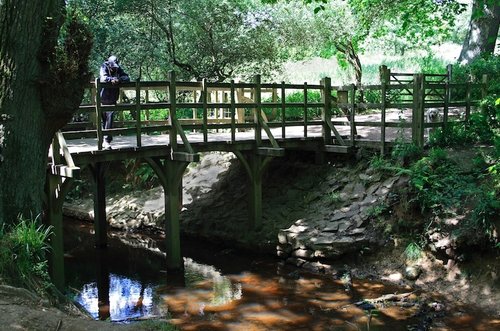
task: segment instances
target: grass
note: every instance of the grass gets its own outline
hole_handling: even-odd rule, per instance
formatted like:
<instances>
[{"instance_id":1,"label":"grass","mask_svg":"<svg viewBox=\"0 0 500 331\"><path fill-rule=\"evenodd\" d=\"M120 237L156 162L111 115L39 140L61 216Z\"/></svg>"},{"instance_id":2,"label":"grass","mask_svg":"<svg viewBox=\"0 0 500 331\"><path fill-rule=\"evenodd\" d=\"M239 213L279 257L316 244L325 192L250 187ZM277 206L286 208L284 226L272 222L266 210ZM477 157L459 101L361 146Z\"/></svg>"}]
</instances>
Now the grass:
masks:
<instances>
[{"instance_id":1,"label":"grass","mask_svg":"<svg viewBox=\"0 0 500 331\"><path fill-rule=\"evenodd\" d=\"M48 265L46 255L49 249L47 241L51 231L50 227L46 227L40 224L39 219L26 219L21 217L16 225L9 228L3 227L0 232L0 275L6 282L14 286L21 286L42 294L51 285L48 273Z\"/></svg>"}]
</instances>

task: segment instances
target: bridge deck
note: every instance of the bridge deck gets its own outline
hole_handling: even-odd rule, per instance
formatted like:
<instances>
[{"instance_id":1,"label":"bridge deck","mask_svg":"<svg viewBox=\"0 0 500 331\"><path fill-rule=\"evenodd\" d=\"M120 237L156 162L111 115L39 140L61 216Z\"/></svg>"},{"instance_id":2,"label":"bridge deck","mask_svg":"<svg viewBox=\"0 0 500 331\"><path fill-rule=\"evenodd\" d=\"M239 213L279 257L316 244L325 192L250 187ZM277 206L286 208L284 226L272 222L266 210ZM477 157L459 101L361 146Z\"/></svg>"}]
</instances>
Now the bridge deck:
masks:
<instances>
[{"instance_id":1,"label":"bridge deck","mask_svg":"<svg viewBox=\"0 0 500 331\"><path fill-rule=\"evenodd\" d=\"M112 147L112 151L119 151L145 149L166 146L170 144L168 132L164 134L154 134L150 135L146 134L141 134L141 148L137 148L137 137L120 135L113 137ZM189 142L195 151L220 150L223 144L231 144L231 131L226 129L222 129L208 134L208 140L204 142L202 132L186 132L186 136ZM322 136L322 125L308 125L306 133L303 126L298 126L286 127L284 138L281 127L271 129L272 134L279 143L286 143L286 141L299 140L309 140L320 139ZM380 127L363 126L367 122L380 122L380 114L372 114L368 115L356 115L357 133L356 140L360 142L370 141L374 143L380 142L381 138ZM74 157L90 154L94 155L97 153L107 153L110 151L98 151L97 142L97 138L84 138L80 139L73 139L67 140L67 145L70 152ZM401 123L401 120L411 122L411 111L409 110L402 112L398 110L387 111L387 123ZM235 143L255 142L255 131L252 129L247 129L235 132ZM386 142L391 142L396 139L401 128L396 127L392 128L387 128ZM350 135L350 127L347 125L335 125L336 128L343 137ZM262 140L266 141L270 140L264 130L262 130ZM346 117L339 117L331 119L334 121L344 121ZM177 143L182 146L182 139L178 136Z\"/></svg>"}]
</instances>

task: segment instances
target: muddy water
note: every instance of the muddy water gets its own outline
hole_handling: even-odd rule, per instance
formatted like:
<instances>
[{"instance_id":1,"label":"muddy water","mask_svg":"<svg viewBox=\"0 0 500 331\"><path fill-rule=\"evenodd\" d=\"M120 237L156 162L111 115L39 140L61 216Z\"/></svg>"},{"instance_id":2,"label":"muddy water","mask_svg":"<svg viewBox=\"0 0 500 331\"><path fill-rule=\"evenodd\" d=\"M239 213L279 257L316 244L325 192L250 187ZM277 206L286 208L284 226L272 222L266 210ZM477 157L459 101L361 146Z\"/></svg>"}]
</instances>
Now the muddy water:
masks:
<instances>
[{"instance_id":1,"label":"muddy water","mask_svg":"<svg viewBox=\"0 0 500 331\"><path fill-rule=\"evenodd\" d=\"M69 289L75 296L75 301L83 307L96 319L130 323L136 320L158 317L167 317L182 330L422 330L426 330L431 323L438 327L432 330L488 330L500 325L491 320L485 321L477 315L463 314L456 318L449 318L442 312L433 311L418 303L418 292L414 292L403 302L388 302L381 304L356 306L356 302L392 293L413 292L411 288L396 288L379 282L351 280L348 273L339 273L340 277L314 275L282 264L269 257L243 255L233 250L210 246L196 241L183 239L184 272L178 274L166 273L162 238L133 235L111 234L108 250L97 250L93 248L93 230L89 225L76 222L66 222L65 234L66 274Z\"/></svg>"}]
</instances>

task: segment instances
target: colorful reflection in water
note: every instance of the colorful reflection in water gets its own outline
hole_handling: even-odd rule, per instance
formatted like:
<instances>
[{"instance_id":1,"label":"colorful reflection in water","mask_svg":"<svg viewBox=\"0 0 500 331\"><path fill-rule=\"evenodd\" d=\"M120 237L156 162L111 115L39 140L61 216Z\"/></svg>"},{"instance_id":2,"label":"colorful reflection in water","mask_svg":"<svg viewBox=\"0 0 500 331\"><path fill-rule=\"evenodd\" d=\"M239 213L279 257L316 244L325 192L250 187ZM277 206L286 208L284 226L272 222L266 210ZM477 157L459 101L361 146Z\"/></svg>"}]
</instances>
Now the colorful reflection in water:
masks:
<instances>
[{"instance_id":1,"label":"colorful reflection in water","mask_svg":"<svg viewBox=\"0 0 500 331\"><path fill-rule=\"evenodd\" d=\"M90 313L93 318L98 319L105 320L109 318L112 321L123 321L153 315L153 290L152 286L143 285L139 282L120 275L110 274L109 281L109 293L107 296L99 291L98 283L94 282L84 285L80 293L76 298L76 302L86 309ZM105 288L101 288L100 291L105 291Z\"/></svg>"},{"instance_id":2,"label":"colorful reflection in water","mask_svg":"<svg viewBox=\"0 0 500 331\"><path fill-rule=\"evenodd\" d=\"M184 272L179 274L166 272L162 238L152 239L148 237L134 236L127 238L128 244L122 244L123 233L110 239L108 250L94 249L92 232L88 225L72 225L68 221L65 247L66 253L66 278L70 289L77 289L76 301L96 319L127 322L139 319L159 317L167 318L183 330L357 330L423 330L428 316L438 320L444 330L493 330L500 325L500 321L469 313L458 319L422 313L418 295L411 288L395 287L378 282L353 280L347 288L343 279L310 274L281 264L271 258L258 257L213 247L209 248L198 241L183 240L184 262ZM377 298L389 293L413 292L407 301L396 304L388 302L378 306L373 312L355 304L366 298ZM464 308L453 307L458 311L468 311Z\"/></svg>"}]
</instances>

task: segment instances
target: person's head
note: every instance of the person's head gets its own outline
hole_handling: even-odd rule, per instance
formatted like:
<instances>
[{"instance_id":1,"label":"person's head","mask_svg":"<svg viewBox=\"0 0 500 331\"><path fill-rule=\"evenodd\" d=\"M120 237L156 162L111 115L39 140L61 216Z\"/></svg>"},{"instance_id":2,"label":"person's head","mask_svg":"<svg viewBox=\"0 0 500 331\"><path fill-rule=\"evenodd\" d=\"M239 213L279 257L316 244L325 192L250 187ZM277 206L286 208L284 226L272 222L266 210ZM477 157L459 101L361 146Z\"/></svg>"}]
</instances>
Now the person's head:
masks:
<instances>
[{"instance_id":1,"label":"person's head","mask_svg":"<svg viewBox=\"0 0 500 331\"><path fill-rule=\"evenodd\" d=\"M115 71L119 66L119 61L117 57L113 55L112 55L108 58L107 63L107 64L111 71Z\"/></svg>"}]
</instances>

